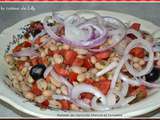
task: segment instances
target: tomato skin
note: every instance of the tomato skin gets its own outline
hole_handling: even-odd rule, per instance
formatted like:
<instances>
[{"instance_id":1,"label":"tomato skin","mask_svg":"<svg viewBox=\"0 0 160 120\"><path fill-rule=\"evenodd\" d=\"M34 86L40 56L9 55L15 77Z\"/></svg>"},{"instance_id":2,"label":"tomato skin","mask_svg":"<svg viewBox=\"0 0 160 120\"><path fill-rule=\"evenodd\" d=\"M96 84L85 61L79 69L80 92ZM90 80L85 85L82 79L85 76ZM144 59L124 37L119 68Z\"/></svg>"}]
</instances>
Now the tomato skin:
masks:
<instances>
[{"instance_id":1,"label":"tomato skin","mask_svg":"<svg viewBox=\"0 0 160 120\"><path fill-rule=\"evenodd\" d=\"M81 93L80 95L82 100L83 99L87 99L92 100L92 99L94 95L90 93L85 92L87 93Z\"/></svg>"},{"instance_id":2,"label":"tomato skin","mask_svg":"<svg viewBox=\"0 0 160 120\"><path fill-rule=\"evenodd\" d=\"M144 85L140 85L142 86L139 86L136 90L132 91L130 95L135 96L137 96L139 94L143 95L140 97L145 98L147 95L147 90L145 86Z\"/></svg>"},{"instance_id":3,"label":"tomato skin","mask_svg":"<svg viewBox=\"0 0 160 120\"><path fill-rule=\"evenodd\" d=\"M58 72L58 74L63 76L66 77L69 75L69 72L63 68L62 64L55 64L54 67L57 74Z\"/></svg>"},{"instance_id":4,"label":"tomato skin","mask_svg":"<svg viewBox=\"0 0 160 120\"><path fill-rule=\"evenodd\" d=\"M32 85L31 92L37 96L43 95L42 94L42 92L38 87L36 83L35 83Z\"/></svg>"},{"instance_id":5,"label":"tomato skin","mask_svg":"<svg viewBox=\"0 0 160 120\"><path fill-rule=\"evenodd\" d=\"M24 41L22 44L18 45L13 49L13 53L16 52L22 51L20 50L23 48L31 47L32 45L32 43L28 41Z\"/></svg>"},{"instance_id":6,"label":"tomato skin","mask_svg":"<svg viewBox=\"0 0 160 120\"><path fill-rule=\"evenodd\" d=\"M65 100L59 100L59 102L60 102L62 106L62 110L69 110L70 109L70 105L71 103L69 101Z\"/></svg>"},{"instance_id":7,"label":"tomato skin","mask_svg":"<svg viewBox=\"0 0 160 120\"><path fill-rule=\"evenodd\" d=\"M103 60L109 58L109 57L111 53L110 51L104 51L106 52L101 52L96 54L95 57L96 55L97 60Z\"/></svg>"},{"instance_id":8,"label":"tomato skin","mask_svg":"<svg viewBox=\"0 0 160 120\"><path fill-rule=\"evenodd\" d=\"M44 100L41 104L40 102L40 107L43 108L47 109L49 105L49 101L48 100Z\"/></svg>"},{"instance_id":9,"label":"tomato skin","mask_svg":"<svg viewBox=\"0 0 160 120\"><path fill-rule=\"evenodd\" d=\"M93 63L92 65L90 58L85 58L83 65L83 67L87 68L88 69L89 69L93 67Z\"/></svg>"},{"instance_id":10,"label":"tomato skin","mask_svg":"<svg viewBox=\"0 0 160 120\"><path fill-rule=\"evenodd\" d=\"M91 85L94 83L94 80L90 79L86 79L85 78L84 83Z\"/></svg>"},{"instance_id":11,"label":"tomato skin","mask_svg":"<svg viewBox=\"0 0 160 120\"><path fill-rule=\"evenodd\" d=\"M141 30L140 29L141 24L137 23L134 23L129 27L137 31Z\"/></svg>"},{"instance_id":12,"label":"tomato skin","mask_svg":"<svg viewBox=\"0 0 160 120\"><path fill-rule=\"evenodd\" d=\"M140 58L144 58L145 56L145 52L144 48L137 47L133 48L130 52L130 54L131 54L136 57Z\"/></svg>"},{"instance_id":13,"label":"tomato skin","mask_svg":"<svg viewBox=\"0 0 160 120\"><path fill-rule=\"evenodd\" d=\"M73 62L72 66L73 65L78 66L82 66L84 62L84 60L80 58L76 58Z\"/></svg>"},{"instance_id":14,"label":"tomato skin","mask_svg":"<svg viewBox=\"0 0 160 120\"><path fill-rule=\"evenodd\" d=\"M77 52L76 52L72 50L66 50L64 54L64 63L68 65L72 65L73 61L75 60L77 55L78 55Z\"/></svg>"},{"instance_id":15,"label":"tomato skin","mask_svg":"<svg viewBox=\"0 0 160 120\"><path fill-rule=\"evenodd\" d=\"M111 81L109 80L100 80L98 81L93 84L93 85L99 89L104 95L107 95L108 92L110 87Z\"/></svg>"},{"instance_id":16,"label":"tomato skin","mask_svg":"<svg viewBox=\"0 0 160 120\"><path fill-rule=\"evenodd\" d=\"M70 72L69 75L69 80L72 84L74 81L78 81L77 80L78 73L72 72Z\"/></svg>"},{"instance_id":17,"label":"tomato skin","mask_svg":"<svg viewBox=\"0 0 160 120\"><path fill-rule=\"evenodd\" d=\"M29 47L33 46L32 45L32 43L28 41L24 41L22 46L26 48Z\"/></svg>"}]
</instances>

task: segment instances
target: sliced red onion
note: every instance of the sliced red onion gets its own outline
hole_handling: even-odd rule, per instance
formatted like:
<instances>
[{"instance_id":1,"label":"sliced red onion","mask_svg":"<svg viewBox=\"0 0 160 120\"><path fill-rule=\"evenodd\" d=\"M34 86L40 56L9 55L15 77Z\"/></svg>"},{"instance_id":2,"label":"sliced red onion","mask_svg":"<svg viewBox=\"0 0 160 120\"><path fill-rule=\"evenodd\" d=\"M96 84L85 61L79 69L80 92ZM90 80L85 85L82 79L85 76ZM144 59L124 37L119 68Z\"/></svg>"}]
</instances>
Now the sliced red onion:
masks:
<instances>
[{"instance_id":1,"label":"sliced red onion","mask_svg":"<svg viewBox=\"0 0 160 120\"><path fill-rule=\"evenodd\" d=\"M96 73L96 77L97 77L101 76L115 68L118 64L118 63L114 61L115 62L113 62L107 66L102 70Z\"/></svg>"},{"instance_id":2,"label":"sliced red onion","mask_svg":"<svg viewBox=\"0 0 160 120\"><path fill-rule=\"evenodd\" d=\"M127 34L132 34L136 36L138 40L139 38L141 41L142 36L143 35L139 32L133 29L129 29L126 34L129 35Z\"/></svg>"},{"instance_id":3,"label":"sliced red onion","mask_svg":"<svg viewBox=\"0 0 160 120\"><path fill-rule=\"evenodd\" d=\"M129 103L135 99L137 97L135 96L130 96L126 98L121 98L117 104L118 105L121 107L123 107L129 105L128 103Z\"/></svg>"},{"instance_id":4,"label":"sliced red onion","mask_svg":"<svg viewBox=\"0 0 160 120\"><path fill-rule=\"evenodd\" d=\"M44 24L44 28L49 35L54 39L57 41L59 41L61 38L52 31L50 27L46 26L48 25L44 23L43 26Z\"/></svg>"},{"instance_id":5,"label":"sliced red onion","mask_svg":"<svg viewBox=\"0 0 160 120\"><path fill-rule=\"evenodd\" d=\"M58 13L52 12L52 19L56 21L58 23L59 23L63 24L64 22L64 20L60 17Z\"/></svg>"},{"instance_id":6,"label":"sliced red onion","mask_svg":"<svg viewBox=\"0 0 160 120\"><path fill-rule=\"evenodd\" d=\"M45 79L52 70L53 68L53 66L48 66L45 71L43 75L44 77Z\"/></svg>"},{"instance_id":7,"label":"sliced red onion","mask_svg":"<svg viewBox=\"0 0 160 120\"><path fill-rule=\"evenodd\" d=\"M58 75L59 74L55 74L57 73L52 69L51 74L52 77L56 80L67 86L68 88L69 93L70 93L73 87L73 86L68 80L63 77Z\"/></svg>"},{"instance_id":8,"label":"sliced red onion","mask_svg":"<svg viewBox=\"0 0 160 120\"><path fill-rule=\"evenodd\" d=\"M28 56L32 57L33 56L39 56L39 54L32 48L27 48L24 50L22 50L18 52L13 53L13 56L16 57L21 57Z\"/></svg>"},{"instance_id":9,"label":"sliced red onion","mask_svg":"<svg viewBox=\"0 0 160 120\"><path fill-rule=\"evenodd\" d=\"M120 93L121 95L125 97L127 95L129 87L129 84L128 83L123 81L122 86Z\"/></svg>"},{"instance_id":10,"label":"sliced red onion","mask_svg":"<svg viewBox=\"0 0 160 120\"><path fill-rule=\"evenodd\" d=\"M71 92L71 96L73 100L77 100L81 102L81 104L86 104L84 101L80 100L79 99L80 94L86 92L91 93L97 97L98 98L99 98L102 103L102 104L106 104L106 99L104 95L96 88L91 85L90 85L83 83L81 84L77 84L79 85L74 86Z\"/></svg>"},{"instance_id":11,"label":"sliced red onion","mask_svg":"<svg viewBox=\"0 0 160 120\"><path fill-rule=\"evenodd\" d=\"M104 105L100 103L97 103L97 99L99 99L97 97L93 97L92 102L91 100L91 105L92 109L100 111L104 111L112 109L107 105ZM113 100L111 99L110 99L111 101Z\"/></svg>"},{"instance_id":12,"label":"sliced red onion","mask_svg":"<svg viewBox=\"0 0 160 120\"><path fill-rule=\"evenodd\" d=\"M136 45L141 45L141 47L145 49L147 52L148 50L149 56L149 60L146 66L143 70L139 71L137 71L132 67L134 66L131 66L128 62L127 60L125 64L128 71L131 75L136 76L142 76L148 73L152 70L153 67L154 55L153 53L151 44L149 42L142 39L137 39L135 40L134 40L130 43L129 44L126 49L124 55L127 56L128 56L129 53L132 48L136 47Z\"/></svg>"},{"instance_id":13,"label":"sliced red onion","mask_svg":"<svg viewBox=\"0 0 160 120\"><path fill-rule=\"evenodd\" d=\"M112 79L110 88L113 89L114 88L116 83L119 76L119 74L123 66L127 60L128 59L125 55L120 61L116 69L115 68L113 79Z\"/></svg>"},{"instance_id":14,"label":"sliced red onion","mask_svg":"<svg viewBox=\"0 0 160 120\"><path fill-rule=\"evenodd\" d=\"M142 84L140 82L132 79L128 78L129 77L121 73L119 74L119 78L125 82L134 86L140 86Z\"/></svg>"},{"instance_id":15,"label":"sliced red onion","mask_svg":"<svg viewBox=\"0 0 160 120\"><path fill-rule=\"evenodd\" d=\"M52 95L52 97L56 100L66 100L71 101L71 98L67 96L61 95Z\"/></svg>"},{"instance_id":16,"label":"sliced red onion","mask_svg":"<svg viewBox=\"0 0 160 120\"><path fill-rule=\"evenodd\" d=\"M34 41L38 38L46 34L46 31L43 30L33 38L33 42Z\"/></svg>"}]
</instances>

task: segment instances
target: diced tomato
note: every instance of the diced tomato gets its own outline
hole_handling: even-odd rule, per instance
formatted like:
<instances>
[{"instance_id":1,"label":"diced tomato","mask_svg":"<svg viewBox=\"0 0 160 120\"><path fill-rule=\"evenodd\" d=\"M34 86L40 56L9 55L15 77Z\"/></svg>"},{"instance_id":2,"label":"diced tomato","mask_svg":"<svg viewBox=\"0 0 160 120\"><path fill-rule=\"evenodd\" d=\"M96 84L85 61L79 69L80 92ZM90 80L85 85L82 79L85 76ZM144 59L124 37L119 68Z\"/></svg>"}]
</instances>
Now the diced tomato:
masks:
<instances>
[{"instance_id":1,"label":"diced tomato","mask_svg":"<svg viewBox=\"0 0 160 120\"><path fill-rule=\"evenodd\" d=\"M82 100L83 99L87 99L92 100L92 99L94 95L90 93L81 93L80 95Z\"/></svg>"},{"instance_id":2,"label":"diced tomato","mask_svg":"<svg viewBox=\"0 0 160 120\"><path fill-rule=\"evenodd\" d=\"M78 73L72 72L70 72L69 75L69 79L71 83L77 80Z\"/></svg>"},{"instance_id":3,"label":"diced tomato","mask_svg":"<svg viewBox=\"0 0 160 120\"><path fill-rule=\"evenodd\" d=\"M42 92L38 87L36 83L35 83L32 85L31 92L37 96L39 96L43 93Z\"/></svg>"},{"instance_id":4,"label":"diced tomato","mask_svg":"<svg viewBox=\"0 0 160 120\"><path fill-rule=\"evenodd\" d=\"M109 58L109 57L111 53L111 51L107 51L99 53L98 53L95 55L98 61L99 60L103 60Z\"/></svg>"},{"instance_id":5,"label":"diced tomato","mask_svg":"<svg viewBox=\"0 0 160 120\"><path fill-rule=\"evenodd\" d=\"M76 58L73 62L72 66L73 65L78 66L82 66L84 62L84 60L80 58Z\"/></svg>"},{"instance_id":6,"label":"diced tomato","mask_svg":"<svg viewBox=\"0 0 160 120\"><path fill-rule=\"evenodd\" d=\"M138 38L134 35L132 34L127 34L127 37L131 38L133 40Z\"/></svg>"},{"instance_id":7,"label":"diced tomato","mask_svg":"<svg viewBox=\"0 0 160 120\"><path fill-rule=\"evenodd\" d=\"M40 45L41 44L40 37L38 37L34 42L34 44Z\"/></svg>"},{"instance_id":8,"label":"diced tomato","mask_svg":"<svg viewBox=\"0 0 160 120\"><path fill-rule=\"evenodd\" d=\"M137 23L134 23L129 27L137 31L141 30L140 29L141 24Z\"/></svg>"},{"instance_id":9,"label":"diced tomato","mask_svg":"<svg viewBox=\"0 0 160 120\"><path fill-rule=\"evenodd\" d=\"M41 104L40 102L40 107L42 108L46 108L44 109L48 108L49 104L49 101L48 100L44 100Z\"/></svg>"},{"instance_id":10,"label":"diced tomato","mask_svg":"<svg viewBox=\"0 0 160 120\"><path fill-rule=\"evenodd\" d=\"M138 47L133 48L130 52L130 54L131 54L136 57L140 58L144 58L145 56L145 52L144 48Z\"/></svg>"},{"instance_id":11,"label":"diced tomato","mask_svg":"<svg viewBox=\"0 0 160 120\"><path fill-rule=\"evenodd\" d=\"M147 90L145 86L143 85L140 86L130 94L133 96L137 96L139 93L143 99L144 98L147 96Z\"/></svg>"},{"instance_id":12,"label":"diced tomato","mask_svg":"<svg viewBox=\"0 0 160 120\"><path fill-rule=\"evenodd\" d=\"M39 60L39 57L35 57L30 60L32 66L37 65Z\"/></svg>"},{"instance_id":13,"label":"diced tomato","mask_svg":"<svg viewBox=\"0 0 160 120\"><path fill-rule=\"evenodd\" d=\"M85 78L84 83L92 85L94 82L94 80L90 79L86 79Z\"/></svg>"},{"instance_id":14,"label":"diced tomato","mask_svg":"<svg viewBox=\"0 0 160 120\"><path fill-rule=\"evenodd\" d=\"M137 86L133 86L129 85L129 88L128 93L130 97L132 95L130 94L138 88Z\"/></svg>"},{"instance_id":15,"label":"diced tomato","mask_svg":"<svg viewBox=\"0 0 160 120\"><path fill-rule=\"evenodd\" d=\"M72 50L66 50L64 56L64 63L68 65L71 65L76 58L77 54L78 53Z\"/></svg>"},{"instance_id":16,"label":"diced tomato","mask_svg":"<svg viewBox=\"0 0 160 120\"><path fill-rule=\"evenodd\" d=\"M59 102L61 103L62 109L63 110L69 110L70 109L70 105L71 103L69 101L65 100L60 100Z\"/></svg>"},{"instance_id":17,"label":"diced tomato","mask_svg":"<svg viewBox=\"0 0 160 120\"><path fill-rule=\"evenodd\" d=\"M13 54L15 52L19 52L21 50L22 46L19 45L17 46L13 49Z\"/></svg>"},{"instance_id":18,"label":"diced tomato","mask_svg":"<svg viewBox=\"0 0 160 120\"><path fill-rule=\"evenodd\" d=\"M110 80L100 80L92 84L96 87L105 95L108 93L110 86L111 83Z\"/></svg>"},{"instance_id":19,"label":"diced tomato","mask_svg":"<svg viewBox=\"0 0 160 120\"><path fill-rule=\"evenodd\" d=\"M52 56L56 53L54 51L48 50L48 56Z\"/></svg>"},{"instance_id":20,"label":"diced tomato","mask_svg":"<svg viewBox=\"0 0 160 120\"><path fill-rule=\"evenodd\" d=\"M49 74L45 79L48 84L51 80L51 76Z\"/></svg>"},{"instance_id":21,"label":"diced tomato","mask_svg":"<svg viewBox=\"0 0 160 120\"><path fill-rule=\"evenodd\" d=\"M88 58L88 57L84 59L83 67L87 68L88 69L92 68L93 67L93 63L92 65L90 58Z\"/></svg>"},{"instance_id":22,"label":"diced tomato","mask_svg":"<svg viewBox=\"0 0 160 120\"><path fill-rule=\"evenodd\" d=\"M55 64L54 67L56 72L60 75L64 76L65 77L69 75L69 72L63 68L64 67L60 64Z\"/></svg>"},{"instance_id":23,"label":"diced tomato","mask_svg":"<svg viewBox=\"0 0 160 120\"><path fill-rule=\"evenodd\" d=\"M32 45L32 43L28 41L24 41L22 46L25 48L33 46Z\"/></svg>"}]
</instances>

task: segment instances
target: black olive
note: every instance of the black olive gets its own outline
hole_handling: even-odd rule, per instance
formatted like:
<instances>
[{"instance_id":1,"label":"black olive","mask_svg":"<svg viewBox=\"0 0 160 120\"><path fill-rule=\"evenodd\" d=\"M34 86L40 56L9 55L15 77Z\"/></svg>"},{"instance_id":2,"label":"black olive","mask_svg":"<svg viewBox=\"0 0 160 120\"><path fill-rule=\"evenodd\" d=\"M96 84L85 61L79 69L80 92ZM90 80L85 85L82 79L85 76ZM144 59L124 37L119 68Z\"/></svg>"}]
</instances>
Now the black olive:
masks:
<instances>
[{"instance_id":1,"label":"black olive","mask_svg":"<svg viewBox=\"0 0 160 120\"><path fill-rule=\"evenodd\" d=\"M38 65L33 66L30 71L30 74L33 79L36 80L43 78L43 74L46 69L45 65L41 64L36 64Z\"/></svg>"},{"instance_id":2,"label":"black olive","mask_svg":"<svg viewBox=\"0 0 160 120\"><path fill-rule=\"evenodd\" d=\"M160 70L157 68L153 68L151 72L146 75L145 75L147 83L148 82L153 82L157 80L159 78L160 74Z\"/></svg>"}]
</instances>

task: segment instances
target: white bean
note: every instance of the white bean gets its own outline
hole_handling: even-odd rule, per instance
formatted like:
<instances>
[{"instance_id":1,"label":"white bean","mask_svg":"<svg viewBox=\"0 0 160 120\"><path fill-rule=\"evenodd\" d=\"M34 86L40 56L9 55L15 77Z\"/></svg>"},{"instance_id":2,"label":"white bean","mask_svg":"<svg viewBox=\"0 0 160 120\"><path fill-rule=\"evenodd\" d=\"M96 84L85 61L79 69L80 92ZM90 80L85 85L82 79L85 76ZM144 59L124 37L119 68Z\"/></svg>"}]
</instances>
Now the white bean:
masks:
<instances>
[{"instance_id":1,"label":"white bean","mask_svg":"<svg viewBox=\"0 0 160 120\"><path fill-rule=\"evenodd\" d=\"M66 50L70 49L70 46L66 44L64 44L63 47L63 49L67 49Z\"/></svg>"},{"instance_id":2,"label":"white bean","mask_svg":"<svg viewBox=\"0 0 160 120\"><path fill-rule=\"evenodd\" d=\"M39 95L41 96L36 96L35 98L35 102L41 103L45 100L47 99L45 98L48 98L43 95Z\"/></svg>"},{"instance_id":3,"label":"white bean","mask_svg":"<svg viewBox=\"0 0 160 120\"><path fill-rule=\"evenodd\" d=\"M51 79L51 83L57 87L60 87L61 85L61 83L59 81L52 78Z\"/></svg>"},{"instance_id":4,"label":"white bean","mask_svg":"<svg viewBox=\"0 0 160 120\"><path fill-rule=\"evenodd\" d=\"M33 99L34 101L34 94L31 92L25 92L24 95L24 97L32 101Z\"/></svg>"},{"instance_id":5,"label":"white bean","mask_svg":"<svg viewBox=\"0 0 160 120\"><path fill-rule=\"evenodd\" d=\"M86 76L86 74L82 73L83 74L79 74L77 77L77 81L82 82L85 80Z\"/></svg>"},{"instance_id":6,"label":"white bean","mask_svg":"<svg viewBox=\"0 0 160 120\"><path fill-rule=\"evenodd\" d=\"M143 66L141 65L145 65L145 61L142 59L140 59L139 64L139 65Z\"/></svg>"},{"instance_id":7,"label":"white bean","mask_svg":"<svg viewBox=\"0 0 160 120\"><path fill-rule=\"evenodd\" d=\"M70 108L71 106L71 110L78 111L79 109L79 107L74 104L71 104Z\"/></svg>"},{"instance_id":8,"label":"white bean","mask_svg":"<svg viewBox=\"0 0 160 120\"><path fill-rule=\"evenodd\" d=\"M84 55L88 53L88 50L84 49L76 48L73 50L76 51L78 54L83 55Z\"/></svg>"},{"instance_id":9,"label":"white bean","mask_svg":"<svg viewBox=\"0 0 160 120\"><path fill-rule=\"evenodd\" d=\"M79 74L86 71L86 68L78 66L72 66L70 69L74 72Z\"/></svg>"},{"instance_id":10,"label":"white bean","mask_svg":"<svg viewBox=\"0 0 160 120\"><path fill-rule=\"evenodd\" d=\"M5 56L5 59L7 63L11 65L12 64L14 63L14 59L12 55L10 54L9 54Z\"/></svg>"},{"instance_id":11,"label":"white bean","mask_svg":"<svg viewBox=\"0 0 160 120\"><path fill-rule=\"evenodd\" d=\"M48 97L52 96L53 92L50 90L44 90L42 94L47 97Z\"/></svg>"},{"instance_id":12,"label":"white bean","mask_svg":"<svg viewBox=\"0 0 160 120\"><path fill-rule=\"evenodd\" d=\"M47 88L47 82L43 79L41 79L37 81L37 85L40 90L46 90Z\"/></svg>"},{"instance_id":13,"label":"white bean","mask_svg":"<svg viewBox=\"0 0 160 120\"><path fill-rule=\"evenodd\" d=\"M56 54L55 53L53 57L56 64L57 62L58 64L63 63L63 56Z\"/></svg>"},{"instance_id":14,"label":"white bean","mask_svg":"<svg viewBox=\"0 0 160 120\"><path fill-rule=\"evenodd\" d=\"M48 88L47 86L48 90L55 91L56 91L56 86L50 83L48 83Z\"/></svg>"},{"instance_id":15,"label":"white bean","mask_svg":"<svg viewBox=\"0 0 160 120\"><path fill-rule=\"evenodd\" d=\"M63 85L61 88L61 90L62 94L67 95L68 95L68 91L67 87Z\"/></svg>"},{"instance_id":16,"label":"white bean","mask_svg":"<svg viewBox=\"0 0 160 120\"><path fill-rule=\"evenodd\" d=\"M61 107L61 103L55 100L50 100L49 102L49 106L54 108L61 109L62 105Z\"/></svg>"},{"instance_id":17,"label":"white bean","mask_svg":"<svg viewBox=\"0 0 160 120\"><path fill-rule=\"evenodd\" d=\"M29 75L27 81L28 83L32 84L34 82L33 78Z\"/></svg>"},{"instance_id":18,"label":"white bean","mask_svg":"<svg viewBox=\"0 0 160 120\"><path fill-rule=\"evenodd\" d=\"M103 65L98 62L98 63L95 64L95 67L100 70L101 69L105 68L104 67L104 65Z\"/></svg>"},{"instance_id":19,"label":"white bean","mask_svg":"<svg viewBox=\"0 0 160 120\"><path fill-rule=\"evenodd\" d=\"M95 56L92 56L91 59L91 63L93 64L97 63L95 62L97 61Z\"/></svg>"},{"instance_id":20,"label":"white bean","mask_svg":"<svg viewBox=\"0 0 160 120\"><path fill-rule=\"evenodd\" d=\"M61 94L61 90L59 89L57 89L56 92L56 94Z\"/></svg>"}]
</instances>

